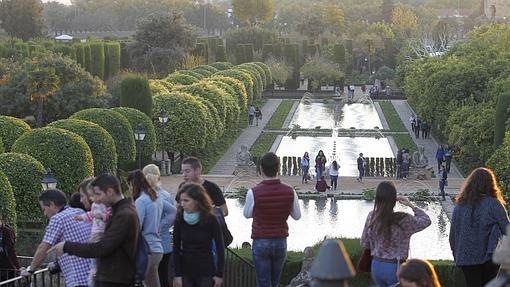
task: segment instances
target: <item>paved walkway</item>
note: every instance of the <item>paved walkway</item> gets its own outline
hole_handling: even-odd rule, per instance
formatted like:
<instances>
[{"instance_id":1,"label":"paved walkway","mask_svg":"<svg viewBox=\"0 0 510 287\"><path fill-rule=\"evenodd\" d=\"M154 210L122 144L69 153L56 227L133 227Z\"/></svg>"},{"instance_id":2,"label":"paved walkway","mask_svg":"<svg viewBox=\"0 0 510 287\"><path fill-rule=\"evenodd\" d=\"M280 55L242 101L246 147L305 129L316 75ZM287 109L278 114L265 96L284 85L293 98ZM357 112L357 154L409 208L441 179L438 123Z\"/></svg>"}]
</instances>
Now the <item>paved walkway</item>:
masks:
<instances>
[{"instance_id":1,"label":"paved walkway","mask_svg":"<svg viewBox=\"0 0 510 287\"><path fill-rule=\"evenodd\" d=\"M263 117L258 126L248 126L231 146L223 156L210 171L209 174L214 175L232 175L235 169L237 162L237 155L243 145L248 147L249 150L261 133L267 123L271 118L273 114L281 103L282 99L268 99L266 103L261 110Z\"/></svg>"},{"instance_id":2,"label":"paved walkway","mask_svg":"<svg viewBox=\"0 0 510 287\"><path fill-rule=\"evenodd\" d=\"M425 154L429 161L429 166L433 167L436 174L437 174L437 162L435 157L436 151L438 147L438 143L431 134L427 140L422 138L416 139L412 130L411 125L409 120L412 114L416 114L405 100L392 100L395 109L417 146L423 146L425 149ZM449 178L463 178L457 167L455 165L452 161Z\"/></svg>"}]
</instances>

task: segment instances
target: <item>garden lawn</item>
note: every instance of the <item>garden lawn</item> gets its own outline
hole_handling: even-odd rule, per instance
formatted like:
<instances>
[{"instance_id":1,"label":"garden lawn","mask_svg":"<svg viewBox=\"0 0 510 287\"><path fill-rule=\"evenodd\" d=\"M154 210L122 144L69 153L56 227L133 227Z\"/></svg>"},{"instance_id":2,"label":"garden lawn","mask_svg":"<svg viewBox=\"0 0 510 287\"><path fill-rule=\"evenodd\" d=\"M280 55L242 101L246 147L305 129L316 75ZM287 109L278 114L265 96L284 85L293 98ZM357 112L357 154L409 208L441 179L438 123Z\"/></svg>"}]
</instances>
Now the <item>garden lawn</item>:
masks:
<instances>
[{"instance_id":1,"label":"garden lawn","mask_svg":"<svg viewBox=\"0 0 510 287\"><path fill-rule=\"evenodd\" d=\"M405 127L400 118L393 105L390 101L378 101L379 104L383 112L385 118L388 123L389 126L391 131L398 131L400 132L407 131L406 127Z\"/></svg>"},{"instance_id":2,"label":"garden lawn","mask_svg":"<svg viewBox=\"0 0 510 287\"><path fill-rule=\"evenodd\" d=\"M270 129L281 129L283 126L283 124L289 113L294 103L294 100L283 100L267 124L265 128Z\"/></svg>"},{"instance_id":3,"label":"garden lawn","mask_svg":"<svg viewBox=\"0 0 510 287\"><path fill-rule=\"evenodd\" d=\"M251 152L252 157L256 157L259 158L269 151L277 136L277 134L271 133L266 133L262 132L257 139L250 149L250 154Z\"/></svg>"},{"instance_id":4,"label":"garden lawn","mask_svg":"<svg viewBox=\"0 0 510 287\"><path fill-rule=\"evenodd\" d=\"M403 148L407 148L409 150L409 154L412 155L417 149L417 147L415 143L411 137L408 133L404 134L396 134L392 135L399 150Z\"/></svg>"}]
</instances>

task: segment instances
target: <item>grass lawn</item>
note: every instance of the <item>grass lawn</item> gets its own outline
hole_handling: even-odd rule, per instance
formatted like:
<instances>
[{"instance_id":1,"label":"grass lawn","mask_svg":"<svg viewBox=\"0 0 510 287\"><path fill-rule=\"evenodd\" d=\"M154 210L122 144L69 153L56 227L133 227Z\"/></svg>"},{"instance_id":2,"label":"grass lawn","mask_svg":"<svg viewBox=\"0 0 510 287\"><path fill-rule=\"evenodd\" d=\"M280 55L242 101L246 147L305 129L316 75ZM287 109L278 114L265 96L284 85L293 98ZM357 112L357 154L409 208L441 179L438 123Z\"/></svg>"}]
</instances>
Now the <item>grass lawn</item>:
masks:
<instances>
[{"instance_id":1,"label":"grass lawn","mask_svg":"<svg viewBox=\"0 0 510 287\"><path fill-rule=\"evenodd\" d=\"M257 139L250 149L250 152L253 157L257 157L259 158L269 151L275 140L277 136L277 134L270 133L266 133L262 132Z\"/></svg>"},{"instance_id":2,"label":"grass lawn","mask_svg":"<svg viewBox=\"0 0 510 287\"><path fill-rule=\"evenodd\" d=\"M294 103L294 100L283 100L267 124L265 128L270 129L281 129L285 120L291 109Z\"/></svg>"},{"instance_id":3,"label":"grass lawn","mask_svg":"<svg viewBox=\"0 0 510 287\"><path fill-rule=\"evenodd\" d=\"M392 135L399 150L405 147L405 148L409 149L409 152L411 156L417 149L417 147L415 143L409 134L408 133L406 134L398 134Z\"/></svg>"},{"instance_id":4,"label":"grass lawn","mask_svg":"<svg viewBox=\"0 0 510 287\"><path fill-rule=\"evenodd\" d=\"M395 109L393 105L390 101L378 101L379 104L383 112L385 118L388 123L389 126L391 131L407 131L406 127L405 127Z\"/></svg>"}]
</instances>

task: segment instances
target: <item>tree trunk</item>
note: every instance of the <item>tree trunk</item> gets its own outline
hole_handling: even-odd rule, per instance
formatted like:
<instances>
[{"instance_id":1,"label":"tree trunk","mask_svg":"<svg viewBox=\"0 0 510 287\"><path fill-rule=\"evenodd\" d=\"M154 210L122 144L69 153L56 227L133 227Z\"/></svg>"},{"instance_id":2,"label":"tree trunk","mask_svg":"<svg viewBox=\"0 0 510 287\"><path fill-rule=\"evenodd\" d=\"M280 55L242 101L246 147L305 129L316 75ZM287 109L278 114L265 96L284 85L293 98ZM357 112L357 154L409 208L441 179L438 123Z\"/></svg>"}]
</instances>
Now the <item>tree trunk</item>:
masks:
<instances>
[{"instance_id":1,"label":"tree trunk","mask_svg":"<svg viewBox=\"0 0 510 287\"><path fill-rule=\"evenodd\" d=\"M44 127L43 126L43 122L44 124L43 117L43 105L44 101L43 98L39 98L37 101L36 121L36 123L38 128Z\"/></svg>"}]
</instances>

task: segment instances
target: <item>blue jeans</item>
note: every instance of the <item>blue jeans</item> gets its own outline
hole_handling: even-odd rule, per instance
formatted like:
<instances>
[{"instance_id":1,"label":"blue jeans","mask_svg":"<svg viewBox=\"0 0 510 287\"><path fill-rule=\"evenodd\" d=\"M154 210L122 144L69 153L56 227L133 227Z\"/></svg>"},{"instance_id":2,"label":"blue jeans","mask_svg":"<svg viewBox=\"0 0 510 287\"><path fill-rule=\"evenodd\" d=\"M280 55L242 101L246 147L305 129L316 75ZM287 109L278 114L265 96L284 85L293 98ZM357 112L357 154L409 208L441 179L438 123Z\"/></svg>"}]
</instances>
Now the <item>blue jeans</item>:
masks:
<instances>
[{"instance_id":1,"label":"blue jeans","mask_svg":"<svg viewBox=\"0 0 510 287\"><path fill-rule=\"evenodd\" d=\"M302 182L306 182L307 181L306 177L308 176L309 170L309 166L302 166Z\"/></svg>"},{"instance_id":2,"label":"blue jeans","mask_svg":"<svg viewBox=\"0 0 510 287\"><path fill-rule=\"evenodd\" d=\"M321 167L316 167L316 180L319 181L321 176L323 175L324 169Z\"/></svg>"},{"instance_id":3,"label":"blue jeans","mask_svg":"<svg viewBox=\"0 0 510 287\"><path fill-rule=\"evenodd\" d=\"M391 263L381 262L373 258L371 266L371 273L373 281L377 284L378 287L387 287L399 282L396 274L397 272L397 263Z\"/></svg>"},{"instance_id":4,"label":"blue jeans","mask_svg":"<svg viewBox=\"0 0 510 287\"><path fill-rule=\"evenodd\" d=\"M336 176L330 175L331 181L331 188L335 190L337 189L337 186L338 176Z\"/></svg>"},{"instance_id":5,"label":"blue jeans","mask_svg":"<svg viewBox=\"0 0 510 287\"><path fill-rule=\"evenodd\" d=\"M273 239L254 239L252 249L253 260L256 272L257 286L260 287L277 287L279 284L280 276L283 268L287 250L287 238L275 238Z\"/></svg>"},{"instance_id":6,"label":"blue jeans","mask_svg":"<svg viewBox=\"0 0 510 287\"><path fill-rule=\"evenodd\" d=\"M444 190L446 181L444 179L440 179L439 183L439 187L441 195L443 200L445 200L445 192Z\"/></svg>"}]
</instances>

